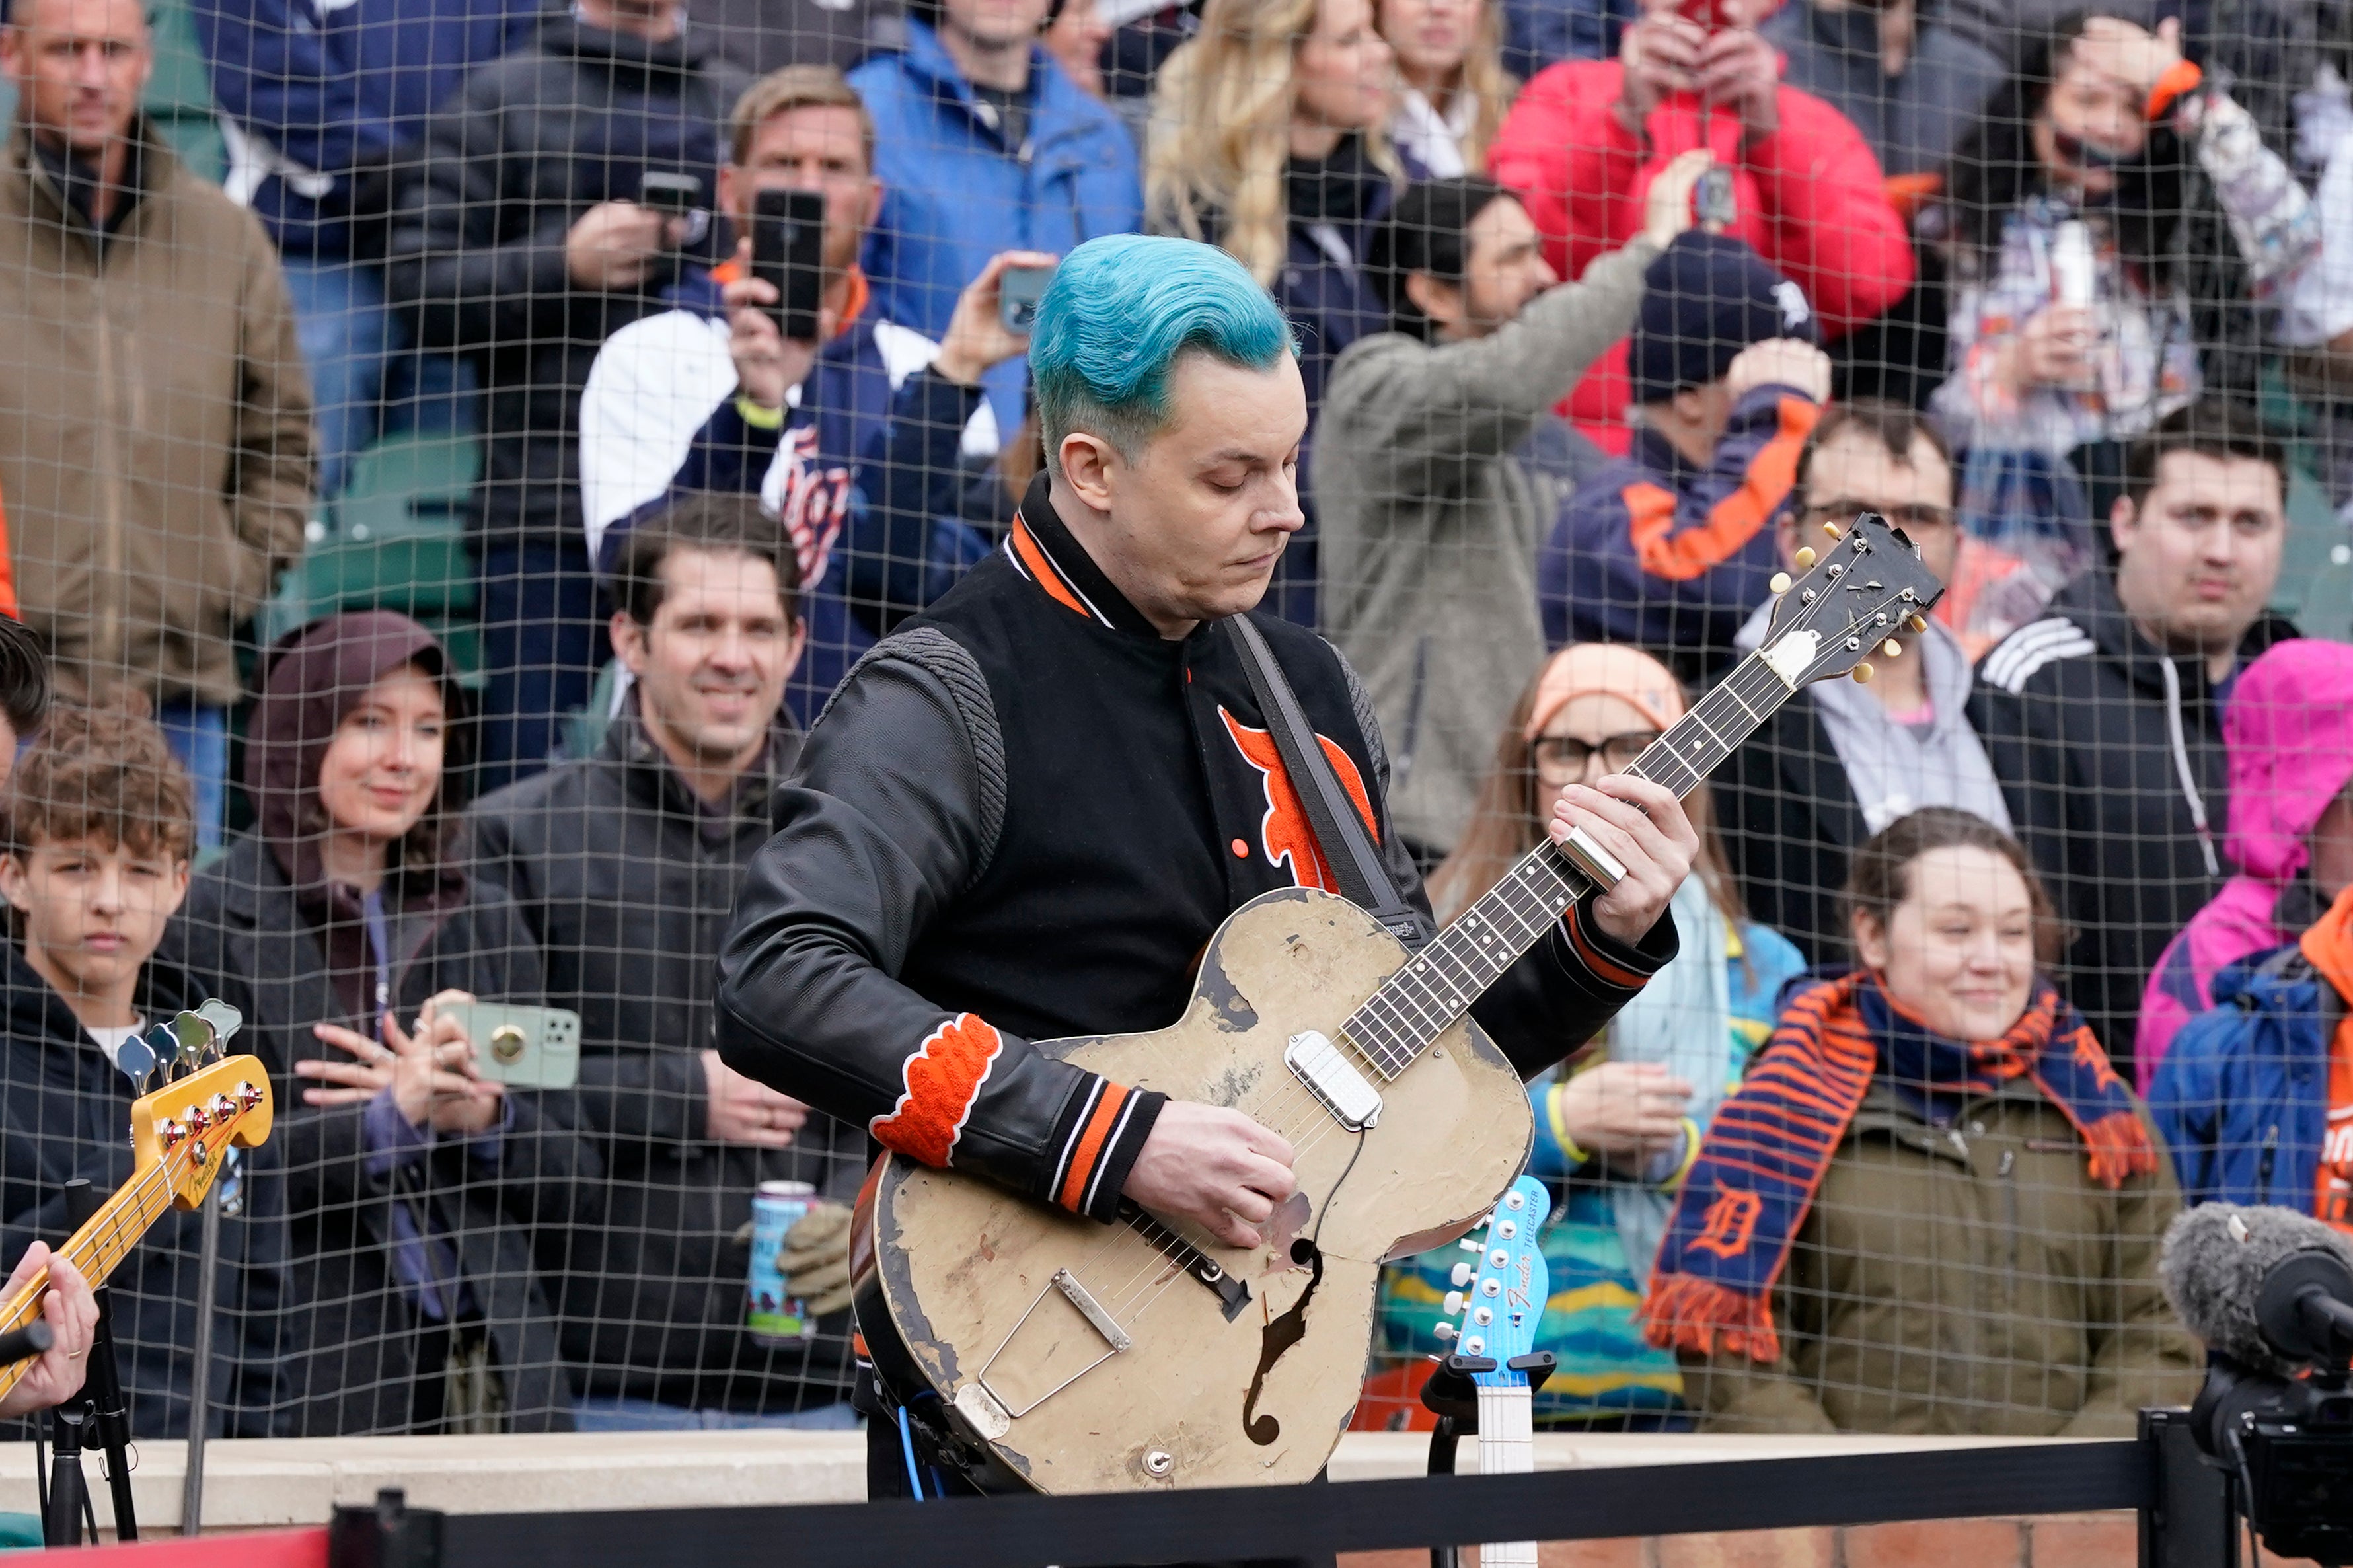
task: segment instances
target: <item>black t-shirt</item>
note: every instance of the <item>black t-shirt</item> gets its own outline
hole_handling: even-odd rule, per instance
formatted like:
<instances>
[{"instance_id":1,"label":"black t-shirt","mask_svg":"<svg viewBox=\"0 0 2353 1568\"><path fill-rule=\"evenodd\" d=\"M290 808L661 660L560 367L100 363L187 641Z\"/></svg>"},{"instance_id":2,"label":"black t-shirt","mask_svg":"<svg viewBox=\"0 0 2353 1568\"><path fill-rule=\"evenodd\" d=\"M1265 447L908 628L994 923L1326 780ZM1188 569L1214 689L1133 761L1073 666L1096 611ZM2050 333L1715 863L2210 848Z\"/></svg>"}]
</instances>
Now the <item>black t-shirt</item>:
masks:
<instances>
[{"instance_id":1,"label":"black t-shirt","mask_svg":"<svg viewBox=\"0 0 2353 1568\"><path fill-rule=\"evenodd\" d=\"M976 100L987 111L984 118L993 115L996 127L1008 149L1018 153L1027 143L1031 110L1031 97L1029 85L1013 91L974 84Z\"/></svg>"}]
</instances>

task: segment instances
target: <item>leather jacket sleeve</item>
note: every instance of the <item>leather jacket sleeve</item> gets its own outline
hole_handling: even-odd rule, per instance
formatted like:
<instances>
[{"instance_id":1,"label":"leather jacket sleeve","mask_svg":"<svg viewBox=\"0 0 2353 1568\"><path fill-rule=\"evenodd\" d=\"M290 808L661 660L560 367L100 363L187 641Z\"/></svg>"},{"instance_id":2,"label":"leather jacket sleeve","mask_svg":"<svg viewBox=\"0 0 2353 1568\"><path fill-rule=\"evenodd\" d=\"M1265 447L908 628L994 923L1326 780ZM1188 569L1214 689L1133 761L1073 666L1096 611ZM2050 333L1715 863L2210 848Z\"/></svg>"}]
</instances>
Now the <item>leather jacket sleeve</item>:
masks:
<instances>
[{"instance_id":1,"label":"leather jacket sleeve","mask_svg":"<svg viewBox=\"0 0 2353 1568\"><path fill-rule=\"evenodd\" d=\"M805 743L799 777L776 794L776 834L752 862L720 961L720 1050L730 1067L868 1131L889 1149L928 1164L975 1171L1015 1190L1106 1221L1166 1097L1129 1089L1054 1059L975 1015L948 1013L902 984L896 976L927 924L987 868L1001 826L1005 787L1001 742L984 679L968 654L939 632L920 628L885 640L852 670Z\"/></svg>"}]
</instances>

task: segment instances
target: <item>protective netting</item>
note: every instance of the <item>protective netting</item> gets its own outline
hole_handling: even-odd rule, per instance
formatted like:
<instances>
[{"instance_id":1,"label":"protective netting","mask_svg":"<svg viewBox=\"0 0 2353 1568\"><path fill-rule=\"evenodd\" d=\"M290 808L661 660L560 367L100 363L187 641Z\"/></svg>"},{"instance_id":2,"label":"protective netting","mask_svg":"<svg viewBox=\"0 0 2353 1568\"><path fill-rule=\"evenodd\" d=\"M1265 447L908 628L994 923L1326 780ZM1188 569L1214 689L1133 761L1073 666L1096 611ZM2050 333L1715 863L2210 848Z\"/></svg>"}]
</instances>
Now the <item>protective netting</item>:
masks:
<instances>
[{"instance_id":1,"label":"protective netting","mask_svg":"<svg viewBox=\"0 0 2353 1568\"><path fill-rule=\"evenodd\" d=\"M277 1095L276 1130L225 1176L206 1423L232 1436L855 1423L840 1224L873 1145L719 1061L716 957L807 731L858 658L1000 550L1047 459L1022 355L1053 262L1087 239L1140 230L1211 241L1240 259L1292 321L1310 423L1297 462L1301 512L1265 604L1332 640L1378 719L1388 813L1447 919L1492 886L1571 784L1621 769L1771 631L1778 585L1868 510L1903 526L1949 592L1866 686L1841 680L1791 697L1694 797L1701 867L1673 906L1682 952L1593 1047L1530 1085L1551 1288L1541 1420L1633 1426L2121 1434L2138 1405L2188 1398L2198 1360L2155 1288L2156 1239L2186 1194L2335 1211L2353 1186L2345 889L2353 870L2353 18L2326 0L2232 0L2072 13L1968 0L1219 0L1148 9L1130 0L13 0L0 53L16 104L0 179L0 595L51 661L59 704L20 755L0 885L14 908L0 1046L0 1258L67 1235L66 1182L116 1191L135 1168L122 1132L145 1032L209 996L234 1004ZM200 1290L198 1215L171 1212L114 1273L117 1332L140 1437L186 1430ZM1452 1247L1388 1269L1360 1426L1425 1424L1414 1390L1461 1319ZM1902 832L1936 807L1968 813L2008 838Z\"/></svg>"}]
</instances>

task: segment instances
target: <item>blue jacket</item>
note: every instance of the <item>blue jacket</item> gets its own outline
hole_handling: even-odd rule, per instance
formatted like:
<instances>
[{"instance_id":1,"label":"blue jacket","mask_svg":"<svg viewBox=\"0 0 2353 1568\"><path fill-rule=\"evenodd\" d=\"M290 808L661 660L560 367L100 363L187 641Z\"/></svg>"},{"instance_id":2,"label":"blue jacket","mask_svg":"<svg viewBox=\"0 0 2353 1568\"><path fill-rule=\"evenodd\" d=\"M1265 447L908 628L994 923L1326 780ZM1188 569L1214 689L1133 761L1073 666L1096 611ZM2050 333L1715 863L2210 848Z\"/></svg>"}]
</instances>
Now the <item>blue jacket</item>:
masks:
<instances>
[{"instance_id":1,"label":"blue jacket","mask_svg":"<svg viewBox=\"0 0 2353 1568\"><path fill-rule=\"evenodd\" d=\"M1008 148L976 104L974 91L932 29L910 17L905 51L872 57L849 74L877 125L876 172L886 191L879 220L870 231L862 259L883 318L936 339L944 335L959 295L995 253L1018 248L1063 255L1083 240L1140 227L1142 194L1135 146L1119 118L1076 86L1042 48L1032 49L1030 120L1026 148ZM1022 421L1026 362L1018 358L993 371L985 382L998 430L1008 441Z\"/></svg>"},{"instance_id":2,"label":"blue jacket","mask_svg":"<svg viewBox=\"0 0 2353 1568\"><path fill-rule=\"evenodd\" d=\"M791 531L805 574L801 610L808 644L787 688L787 706L806 729L849 667L899 619L922 610L988 552L988 542L952 516L959 481L958 444L980 405L980 392L948 382L927 369L934 344L881 318L873 305L823 347L787 417L773 429L754 426L741 416L718 284L699 268L667 294L676 309L623 328L601 350L582 396L580 467L588 548L601 573L610 573L632 521L677 493L694 490L758 493Z\"/></svg>"},{"instance_id":3,"label":"blue jacket","mask_svg":"<svg viewBox=\"0 0 2353 1568\"><path fill-rule=\"evenodd\" d=\"M351 254L353 221L382 215L396 155L421 141L425 119L472 68L528 40L539 26L544 0L353 0L333 6L314 0L207 0L191 10L216 101L232 126L227 188L254 209L284 253L333 258Z\"/></svg>"},{"instance_id":4,"label":"blue jacket","mask_svg":"<svg viewBox=\"0 0 2353 1568\"><path fill-rule=\"evenodd\" d=\"M2150 1085L2147 1108L2170 1150L2186 1203L2282 1204L2308 1213L2314 1203L2318 1163L2327 1128L2330 1035L2344 1003L2293 945L2253 955L2221 970L2211 985L2215 1006L2185 1025L2175 1037Z\"/></svg>"},{"instance_id":5,"label":"blue jacket","mask_svg":"<svg viewBox=\"0 0 2353 1568\"><path fill-rule=\"evenodd\" d=\"M1709 466L1695 467L1657 433L1638 426L1630 453L1598 473L1570 498L1538 558L1538 591L1547 644L1555 648L1571 641L1630 642L1668 658L1686 678L1711 678L1732 657L1735 637L1746 618L1767 595L1767 580L1779 565L1771 523L1792 487L1797 457L1820 416L1820 406L1790 388L1769 386L1752 389L1735 406Z\"/></svg>"}]
</instances>

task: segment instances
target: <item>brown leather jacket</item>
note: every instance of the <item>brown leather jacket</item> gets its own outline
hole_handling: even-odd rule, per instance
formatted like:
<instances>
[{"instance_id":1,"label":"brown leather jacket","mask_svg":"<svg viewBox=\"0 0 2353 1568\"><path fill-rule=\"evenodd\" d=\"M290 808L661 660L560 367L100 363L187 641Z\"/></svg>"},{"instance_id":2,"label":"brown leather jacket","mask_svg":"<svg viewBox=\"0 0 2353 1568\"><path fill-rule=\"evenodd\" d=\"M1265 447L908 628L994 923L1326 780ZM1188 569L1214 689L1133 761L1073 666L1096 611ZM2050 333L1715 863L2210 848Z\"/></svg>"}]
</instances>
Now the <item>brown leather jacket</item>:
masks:
<instances>
[{"instance_id":1,"label":"brown leather jacket","mask_svg":"<svg viewBox=\"0 0 2353 1568\"><path fill-rule=\"evenodd\" d=\"M269 594L275 575L301 554L311 488L311 401L286 285L271 244L256 219L183 166L142 122L137 128L137 203L100 245L19 128L0 155L0 480L14 578L26 624L51 640L68 685L135 684L159 697L228 705L239 695L230 633Z\"/></svg>"}]
</instances>

